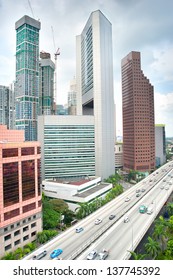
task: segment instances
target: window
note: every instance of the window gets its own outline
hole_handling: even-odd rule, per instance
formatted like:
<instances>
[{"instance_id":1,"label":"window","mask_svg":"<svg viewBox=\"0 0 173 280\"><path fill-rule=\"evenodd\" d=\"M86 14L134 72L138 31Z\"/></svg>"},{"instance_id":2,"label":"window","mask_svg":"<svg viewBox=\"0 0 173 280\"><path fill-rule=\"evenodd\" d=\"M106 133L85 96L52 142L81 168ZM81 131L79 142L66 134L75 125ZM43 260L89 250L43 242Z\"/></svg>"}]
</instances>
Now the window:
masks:
<instances>
[{"instance_id":1,"label":"window","mask_svg":"<svg viewBox=\"0 0 173 280\"><path fill-rule=\"evenodd\" d=\"M16 236L20 234L20 230L18 230L14 232L14 236Z\"/></svg>"},{"instance_id":2,"label":"window","mask_svg":"<svg viewBox=\"0 0 173 280\"><path fill-rule=\"evenodd\" d=\"M11 249L11 244L10 244L6 246L5 247L5 251L6 251L10 249Z\"/></svg>"},{"instance_id":3,"label":"window","mask_svg":"<svg viewBox=\"0 0 173 280\"><path fill-rule=\"evenodd\" d=\"M11 234L7 235L4 237L4 241L6 241L10 239L11 239Z\"/></svg>"},{"instance_id":4,"label":"window","mask_svg":"<svg viewBox=\"0 0 173 280\"><path fill-rule=\"evenodd\" d=\"M17 240L14 242L14 246L18 245L19 243L20 245L20 240L21 239Z\"/></svg>"}]
</instances>

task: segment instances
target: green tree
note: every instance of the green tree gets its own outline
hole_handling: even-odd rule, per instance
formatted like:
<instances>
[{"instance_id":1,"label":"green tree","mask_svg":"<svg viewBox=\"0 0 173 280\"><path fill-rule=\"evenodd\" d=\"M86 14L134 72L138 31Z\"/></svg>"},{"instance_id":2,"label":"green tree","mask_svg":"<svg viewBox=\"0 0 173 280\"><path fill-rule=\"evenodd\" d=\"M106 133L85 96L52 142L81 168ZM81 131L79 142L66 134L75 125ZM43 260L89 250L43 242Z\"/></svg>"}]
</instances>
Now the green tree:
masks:
<instances>
[{"instance_id":1,"label":"green tree","mask_svg":"<svg viewBox=\"0 0 173 280\"><path fill-rule=\"evenodd\" d=\"M167 209L169 216L172 216L173 214L173 203L169 202L167 205Z\"/></svg>"},{"instance_id":2,"label":"green tree","mask_svg":"<svg viewBox=\"0 0 173 280\"><path fill-rule=\"evenodd\" d=\"M158 254L160 251L160 247L158 242L153 239L149 236L147 239L148 241L145 245L145 247L147 254L151 256L153 260L154 259L158 256Z\"/></svg>"},{"instance_id":3,"label":"green tree","mask_svg":"<svg viewBox=\"0 0 173 280\"><path fill-rule=\"evenodd\" d=\"M129 251L131 254L133 260L144 260L147 255L145 254L139 254L133 251Z\"/></svg>"},{"instance_id":4,"label":"green tree","mask_svg":"<svg viewBox=\"0 0 173 280\"><path fill-rule=\"evenodd\" d=\"M165 249L166 248L167 234L166 228L165 221L162 220L163 217L159 217L159 218L156 223L154 229L153 236L159 243L160 245L161 243L161 251L163 252Z\"/></svg>"},{"instance_id":5,"label":"green tree","mask_svg":"<svg viewBox=\"0 0 173 280\"><path fill-rule=\"evenodd\" d=\"M62 212L61 213L66 210L68 209L68 205L64 200L60 199L51 199L50 202L53 207L54 210L58 212Z\"/></svg>"}]
</instances>

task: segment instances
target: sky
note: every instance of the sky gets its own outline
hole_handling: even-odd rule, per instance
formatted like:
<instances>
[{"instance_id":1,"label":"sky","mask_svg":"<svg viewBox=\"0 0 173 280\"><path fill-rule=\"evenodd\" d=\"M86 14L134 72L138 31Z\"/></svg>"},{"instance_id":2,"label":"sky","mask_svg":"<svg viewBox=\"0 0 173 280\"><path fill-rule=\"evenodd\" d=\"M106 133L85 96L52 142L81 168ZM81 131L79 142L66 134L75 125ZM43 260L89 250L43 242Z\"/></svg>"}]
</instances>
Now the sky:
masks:
<instances>
[{"instance_id":1,"label":"sky","mask_svg":"<svg viewBox=\"0 0 173 280\"><path fill-rule=\"evenodd\" d=\"M40 39L40 51L50 52L52 60L54 60L54 52L60 47L60 55L57 62L57 89L58 93L57 100L58 105L67 103L67 94L69 90L69 85L76 73L76 36L82 33L82 31L91 13L92 12L99 9L107 18L112 24L113 52L114 99L116 106L116 127L117 135L122 135L122 103L121 80L121 59L127 55L130 51L139 51L141 54L141 68L144 74L150 81L154 88L155 112L155 124L165 124L166 133L166 137L173 137L173 18L172 14L173 8L173 0L66 0L0 0L0 85L8 85L15 80L15 62L16 40L15 22L25 15L32 17L41 22Z\"/></svg>"}]
</instances>

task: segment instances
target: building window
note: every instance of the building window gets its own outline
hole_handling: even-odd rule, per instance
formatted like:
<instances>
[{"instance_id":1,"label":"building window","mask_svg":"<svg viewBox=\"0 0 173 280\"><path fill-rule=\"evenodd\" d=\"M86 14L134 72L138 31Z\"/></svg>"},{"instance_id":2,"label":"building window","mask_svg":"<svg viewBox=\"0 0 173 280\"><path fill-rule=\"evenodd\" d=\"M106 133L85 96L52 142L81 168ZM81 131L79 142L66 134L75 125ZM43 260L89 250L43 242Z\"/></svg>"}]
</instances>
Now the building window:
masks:
<instances>
[{"instance_id":1,"label":"building window","mask_svg":"<svg viewBox=\"0 0 173 280\"><path fill-rule=\"evenodd\" d=\"M25 231L29 230L29 226L27 226L23 228L23 232L27 232Z\"/></svg>"},{"instance_id":2,"label":"building window","mask_svg":"<svg viewBox=\"0 0 173 280\"><path fill-rule=\"evenodd\" d=\"M4 241L6 241L10 239L11 239L11 234L7 235L4 237Z\"/></svg>"},{"instance_id":3,"label":"building window","mask_svg":"<svg viewBox=\"0 0 173 280\"><path fill-rule=\"evenodd\" d=\"M16 236L20 234L20 230L18 230L14 232L14 236Z\"/></svg>"},{"instance_id":4,"label":"building window","mask_svg":"<svg viewBox=\"0 0 173 280\"><path fill-rule=\"evenodd\" d=\"M14 157L18 156L18 148L11 148L9 149L3 149L2 152L2 157L5 158L10 157Z\"/></svg>"},{"instance_id":5,"label":"building window","mask_svg":"<svg viewBox=\"0 0 173 280\"><path fill-rule=\"evenodd\" d=\"M8 227L6 227L5 229L4 227L4 232L7 232L8 231Z\"/></svg>"},{"instance_id":6,"label":"building window","mask_svg":"<svg viewBox=\"0 0 173 280\"><path fill-rule=\"evenodd\" d=\"M7 220L19 215L20 211L19 207L18 209L15 209L11 211L4 213L4 220Z\"/></svg>"},{"instance_id":7,"label":"building window","mask_svg":"<svg viewBox=\"0 0 173 280\"><path fill-rule=\"evenodd\" d=\"M6 246L5 247L5 251L6 251L10 249L11 249L11 244L10 244Z\"/></svg>"},{"instance_id":8,"label":"building window","mask_svg":"<svg viewBox=\"0 0 173 280\"><path fill-rule=\"evenodd\" d=\"M3 164L3 189L4 205L5 207L8 206L12 205L18 202L19 202L19 187L18 168L18 162L13 162L11 163L7 163Z\"/></svg>"},{"instance_id":9,"label":"building window","mask_svg":"<svg viewBox=\"0 0 173 280\"><path fill-rule=\"evenodd\" d=\"M35 227L36 226L36 222L31 224L31 228Z\"/></svg>"},{"instance_id":10,"label":"building window","mask_svg":"<svg viewBox=\"0 0 173 280\"><path fill-rule=\"evenodd\" d=\"M28 235L24 237L23 236L23 241L25 241L29 239L29 235Z\"/></svg>"},{"instance_id":11,"label":"building window","mask_svg":"<svg viewBox=\"0 0 173 280\"><path fill-rule=\"evenodd\" d=\"M23 206L23 213L27 212L36 208L36 203L33 203Z\"/></svg>"},{"instance_id":12,"label":"building window","mask_svg":"<svg viewBox=\"0 0 173 280\"><path fill-rule=\"evenodd\" d=\"M24 147L26 148L21 148L21 154L22 156L29 155L33 155L34 153L34 147Z\"/></svg>"},{"instance_id":13,"label":"building window","mask_svg":"<svg viewBox=\"0 0 173 280\"><path fill-rule=\"evenodd\" d=\"M16 245L20 244L20 240L21 239L17 240L14 242L14 246L18 246Z\"/></svg>"},{"instance_id":14,"label":"building window","mask_svg":"<svg viewBox=\"0 0 173 280\"><path fill-rule=\"evenodd\" d=\"M35 236L37 233L36 231L35 231L31 233L31 237Z\"/></svg>"},{"instance_id":15,"label":"building window","mask_svg":"<svg viewBox=\"0 0 173 280\"><path fill-rule=\"evenodd\" d=\"M35 197L35 162L34 160L31 160L27 161L23 161L22 164L22 199L25 200Z\"/></svg>"}]
</instances>

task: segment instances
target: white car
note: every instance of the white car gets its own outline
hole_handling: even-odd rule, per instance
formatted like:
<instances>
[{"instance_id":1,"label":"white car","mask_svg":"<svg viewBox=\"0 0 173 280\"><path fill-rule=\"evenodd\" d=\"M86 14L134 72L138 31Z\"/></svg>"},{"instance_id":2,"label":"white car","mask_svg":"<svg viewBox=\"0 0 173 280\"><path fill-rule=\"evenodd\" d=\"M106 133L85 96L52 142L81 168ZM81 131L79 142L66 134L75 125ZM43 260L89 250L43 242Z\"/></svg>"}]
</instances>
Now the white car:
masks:
<instances>
[{"instance_id":1,"label":"white car","mask_svg":"<svg viewBox=\"0 0 173 280\"><path fill-rule=\"evenodd\" d=\"M97 225L101 223L103 221L100 219L96 219L95 221L95 225Z\"/></svg>"},{"instance_id":2,"label":"white car","mask_svg":"<svg viewBox=\"0 0 173 280\"><path fill-rule=\"evenodd\" d=\"M131 201L130 200L130 198L128 197L126 197L125 202Z\"/></svg>"},{"instance_id":3,"label":"white car","mask_svg":"<svg viewBox=\"0 0 173 280\"><path fill-rule=\"evenodd\" d=\"M98 259L100 260L104 260L108 257L109 253L108 250L104 249L98 254Z\"/></svg>"},{"instance_id":4,"label":"white car","mask_svg":"<svg viewBox=\"0 0 173 280\"><path fill-rule=\"evenodd\" d=\"M124 223L128 223L129 221L129 217L127 215L124 219Z\"/></svg>"},{"instance_id":5,"label":"white car","mask_svg":"<svg viewBox=\"0 0 173 280\"><path fill-rule=\"evenodd\" d=\"M95 259L97 255L97 251L95 250L91 251L87 256L87 260L91 260Z\"/></svg>"}]
</instances>

